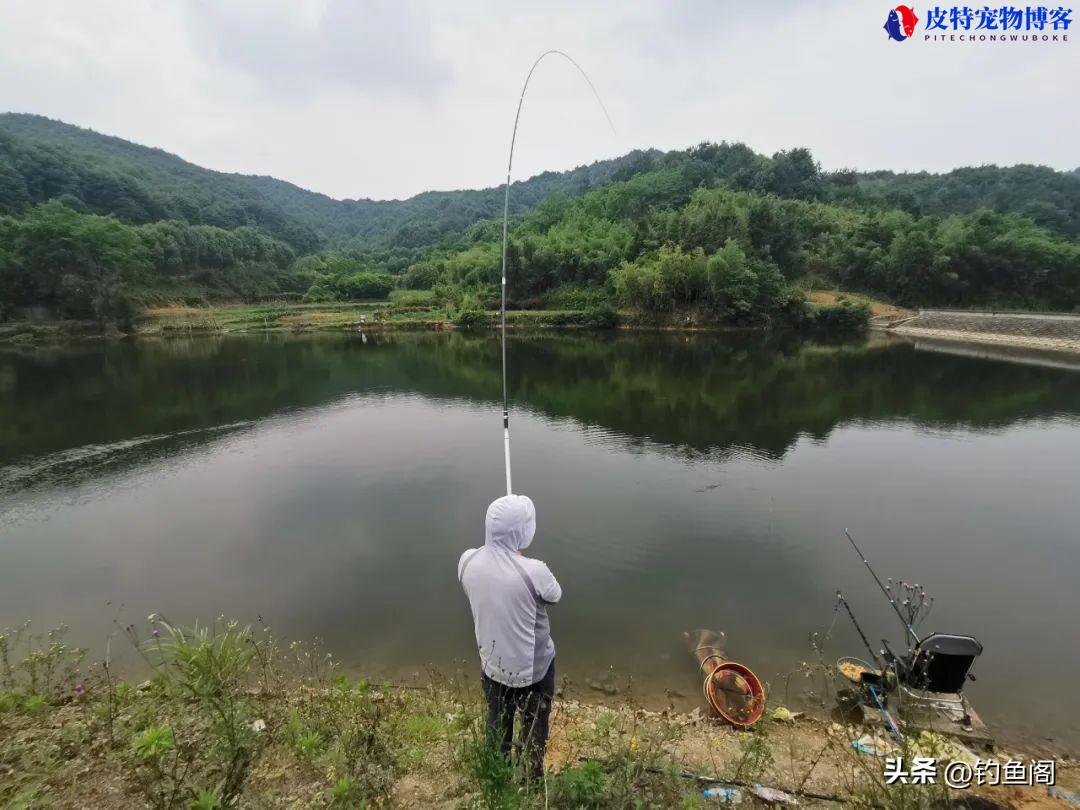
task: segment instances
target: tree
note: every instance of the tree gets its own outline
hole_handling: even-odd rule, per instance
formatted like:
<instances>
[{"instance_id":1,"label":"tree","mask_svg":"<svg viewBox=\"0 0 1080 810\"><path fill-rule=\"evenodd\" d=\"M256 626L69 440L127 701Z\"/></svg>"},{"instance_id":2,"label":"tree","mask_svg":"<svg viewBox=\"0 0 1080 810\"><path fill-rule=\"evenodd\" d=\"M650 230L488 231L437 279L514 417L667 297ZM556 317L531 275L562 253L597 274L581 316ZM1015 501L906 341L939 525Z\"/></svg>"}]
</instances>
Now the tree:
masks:
<instances>
[{"instance_id":1,"label":"tree","mask_svg":"<svg viewBox=\"0 0 1080 810\"><path fill-rule=\"evenodd\" d=\"M389 275L372 273L358 273L350 276L339 276L333 280L332 286L339 296L348 300L371 299L385 299L394 288L393 280Z\"/></svg>"},{"instance_id":2,"label":"tree","mask_svg":"<svg viewBox=\"0 0 1080 810\"><path fill-rule=\"evenodd\" d=\"M782 197L809 200L818 198L822 190L822 185L819 167L808 150L804 148L797 148L787 151L781 151L774 154L770 165L761 172L756 183L756 189L763 192L772 193Z\"/></svg>"},{"instance_id":3,"label":"tree","mask_svg":"<svg viewBox=\"0 0 1080 810\"><path fill-rule=\"evenodd\" d=\"M69 317L96 319L100 321L117 320L130 321L133 307L124 290L125 286L143 279L150 270L150 259L144 243L135 229L109 217L81 214L56 201L33 208L14 228L14 244L23 278L17 289L17 304L41 303L52 304Z\"/></svg>"}]
</instances>

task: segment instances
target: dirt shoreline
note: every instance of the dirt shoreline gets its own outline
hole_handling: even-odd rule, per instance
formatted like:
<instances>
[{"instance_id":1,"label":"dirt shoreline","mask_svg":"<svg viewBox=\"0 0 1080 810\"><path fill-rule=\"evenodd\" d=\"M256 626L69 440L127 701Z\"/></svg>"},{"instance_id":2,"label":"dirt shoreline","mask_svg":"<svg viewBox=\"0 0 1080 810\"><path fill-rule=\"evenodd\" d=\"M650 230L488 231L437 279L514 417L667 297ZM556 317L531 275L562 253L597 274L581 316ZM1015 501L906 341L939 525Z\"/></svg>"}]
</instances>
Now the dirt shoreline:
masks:
<instances>
[{"instance_id":1,"label":"dirt shoreline","mask_svg":"<svg viewBox=\"0 0 1080 810\"><path fill-rule=\"evenodd\" d=\"M65 626L39 635L25 626L0 632L0 807L89 807L221 810L225 807L476 807L536 810L543 808L706 807L701 790L717 785L733 787L746 802L757 785L799 796L800 805L914 808L956 806L955 801L977 796L995 803L977 807L1070 807L1034 781L1033 763L1054 760L1054 786L1068 797L1080 793L1080 767L1075 754L1039 743L1000 745L991 752L962 746L941 734L907 729L900 745L871 717L832 711L844 680L826 662L802 663L790 682L768 694L761 720L742 730L712 716L700 697L691 711L643 706L630 680L623 689L603 690L605 702L575 696L567 679L559 682L553 705L543 782L523 778L520 758L504 759L485 741L487 708L475 668L467 662L448 672L426 667L407 684L359 678L316 642L278 642L263 624L254 627L220 617L209 625L183 629L151 613L145 624L120 626L110 637L114 645L129 643L143 661L130 681L105 659L97 660L64 641ZM959 762L970 768L987 759L1020 768L1033 784L1011 787L946 785L946 763ZM936 759L936 782L892 783L886 777L886 756L902 758L908 769L916 756ZM805 714L784 703L807 689L817 710Z\"/></svg>"},{"instance_id":2,"label":"dirt shoreline","mask_svg":"<svg viewBox=\"0 0 1080 810\"><path fill-rule=\"evenodd\" d=\"M856 752L851 746L866 730L807 715L781 721L774 704L750 733L739 731L698 709L688 713L648 710L628 705L610 706L558 697L553 708L544 789L556 795L584 773L629 769L636 774L627 789L652 798L645 806L698 806L703 787L735 783L744 800L749 798L748 786L759 784L801 795L800 804L921 807L947 797L953 800L978 796L1003 806L1069 808L1067 801L1050 796L1044 786L988 787L943 791L940 785L928 793L912 785L884 794L884 759ZM0 799L31 798L25 806L137 808L147 806L147 782L169 779L131 758L132 744L115 741L137 732L140 715L148 714L176 729L177 740L191 722L177 706L167 706L149 682L125 693L116 715L112 742L101 726L103 705L74 699L61 706L32 713L0 712ZM443 692L380 686L374 696L378 703L399 705L402 713L392 745L402 748L404 764L396 769L382 805L393 807L468 807L486 804L485 789L459 759L461 747L482 720L483 706L471 685ZM330 799L338 770L298 748L290 726L300 717L330 713L334 687L299 686L270 693L252 693L251 708L263 746L240 797L242 806L342 806ZM1074 759L1058 754L1055 785L1065 791L1080 791L1080 766ZM981 756L1028 762L1046 758L1046 751L1009 746ZM894 752L909 757L918 753L934 755L941 740L920 740L921 748ZM535 795L511 806L546 806L541 797ZM549 807L577 806L555 799ZM644 785L650 777L665 785ZM952 756L944 749L938 755L945 761Z\"/></svg>"}]
</instances>

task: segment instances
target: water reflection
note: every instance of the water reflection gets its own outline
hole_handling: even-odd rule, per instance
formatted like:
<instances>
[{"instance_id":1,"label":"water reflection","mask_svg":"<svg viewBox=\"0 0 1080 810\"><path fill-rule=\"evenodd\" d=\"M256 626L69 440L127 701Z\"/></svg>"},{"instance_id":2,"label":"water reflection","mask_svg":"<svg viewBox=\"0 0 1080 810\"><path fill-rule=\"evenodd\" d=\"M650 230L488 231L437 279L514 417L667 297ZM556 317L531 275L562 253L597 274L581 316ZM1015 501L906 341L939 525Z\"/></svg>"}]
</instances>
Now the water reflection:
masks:
<instances>
[{"instance_id":1,"label":"water reflection","mask_svg":"<svg viewBox=\"0 0 1080 810\"><path fill-rule=\"evenodd\" d=\"M861 343L831 346L802 342L792 337L657 334L594 338L561 335L513 340L511 394L514 404L553 418L572 418L590 427L586 435L632 448L650 442L690 454L744 452L778 459L802 435L823 439L838 423L906 421L929 427L991 429L1034 418L1075 414L1080 406L1080 376L1060 374L1056 370L921 353L906 342L872 349ZM355 335L271 336L208 337L1 352L0 366L0 466L51 453L127 450L126 442L199 441L198 431L219 431L279 413L322 405L344 396L409 392L431 398L493 403L499 392L497 345L493 340L456 334L368 336L366 343Z\"/></svg>"},{"instance_id":2,"label":"water reflection","mask_svg":"<svg viewBox=\"0 0 1080 810\"><path fill-rule=\"evenodd\" d=\"M516 483L538 502L537 552L560 574L568 597L552 616L562 670L581 682L615 665L655 694L672 687L694 698L696 677L680 632L700 625L726 629L732 653L775 682L808 653L807 635L829 626L836 587L843 587L871 633L897 635L894 620L839 532L850 525L883 574L925 581L938 597L934 629L975 633L987 647L975 696L987 717L1080 740L1070 673L1080 666L1080 650L1050 640L1076 636L1079 506L1072 488L1080 445L1080 374L916 350L911 345L805 344L791 338L655 334L607 336L557 335L514 339L511 348ZM400 674L469 656L471 631L453 572L459 550L478 541L484 507L502 486L497 343L490 335L239 337L80 346L0 353L0 626L31 617L40 624L65 620L99 646L121 601L129 619L157 611L176 618L263 615L282 635L321 636L359 670ZM1012 690L1009 662L1023 658L1044 675L1038 695ZM860 652L857 636L840 624L833 642L836 655Z\"/></svg>"}]
</instances>

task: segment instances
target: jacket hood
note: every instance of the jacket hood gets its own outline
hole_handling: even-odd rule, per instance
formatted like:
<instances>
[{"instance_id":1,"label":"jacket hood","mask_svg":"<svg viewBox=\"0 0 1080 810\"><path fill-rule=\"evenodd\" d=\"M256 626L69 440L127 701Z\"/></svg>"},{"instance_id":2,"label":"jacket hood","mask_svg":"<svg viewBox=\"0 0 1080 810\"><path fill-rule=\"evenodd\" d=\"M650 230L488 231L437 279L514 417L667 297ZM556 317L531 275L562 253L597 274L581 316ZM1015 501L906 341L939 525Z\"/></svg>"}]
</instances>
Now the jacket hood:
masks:
<instances>
[{"instance_id":1,"label":"jacket hood","mask_svg":"<svg viewBox=\"0 0 1080 810\"><path fill-rule=\"evenodd\" d=\"M502 549L511 552L515 552L527 548L531 543L536 531L536 514L534 505L529 497L521 495L508 495L499 498L491 503L486 512L485 529L485 545Z\"/></svg>"}]
</instances>

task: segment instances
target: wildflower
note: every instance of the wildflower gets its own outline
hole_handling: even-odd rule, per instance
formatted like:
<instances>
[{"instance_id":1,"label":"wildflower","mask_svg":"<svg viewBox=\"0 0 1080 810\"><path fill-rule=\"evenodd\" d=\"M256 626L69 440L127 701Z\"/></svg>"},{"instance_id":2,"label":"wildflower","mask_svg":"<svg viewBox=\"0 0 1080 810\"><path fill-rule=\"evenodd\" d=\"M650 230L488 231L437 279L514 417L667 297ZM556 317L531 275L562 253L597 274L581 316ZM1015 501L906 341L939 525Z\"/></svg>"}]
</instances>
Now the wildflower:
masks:
<instances>
[{"instance_id":1,"label":"wildflower","mask_svg":"<svg viewBox=\"0 0 1080 810\"><path fill-rule=\"evenodd\" d=\"M155 628L152 631L152 635L155 637L160 637L160 633L159 629Z\"/></svg>"},{"instance_id":2,"label":"wildflower","mask_svg":"<svg viewBox=\"0 0 1080 810\"><path fill-rule=\"evenodd\" d=\"M74 685L74 690L78 695L82 695L84 691L84 685L82 681L77 681Z\"/></svg>"},{"instance_id":3,"label":"wildflower","mask_svg":"<svg viewBox=\"0 0 1080 810\"><path fill-rule=\"evenodd\" d=\"M256 732L261 732L265 730L266 726L265 720L260 718L255 720L254 720L251 726L252 730Z\"/></svg>"}]
</instances>

